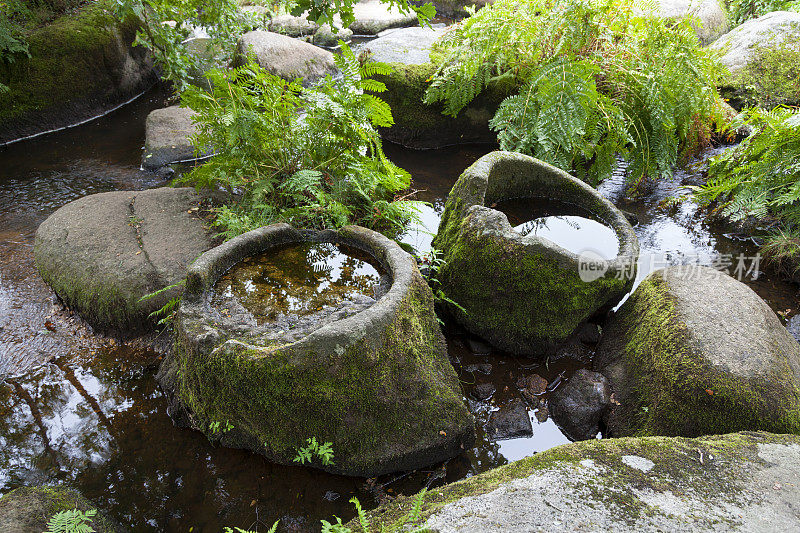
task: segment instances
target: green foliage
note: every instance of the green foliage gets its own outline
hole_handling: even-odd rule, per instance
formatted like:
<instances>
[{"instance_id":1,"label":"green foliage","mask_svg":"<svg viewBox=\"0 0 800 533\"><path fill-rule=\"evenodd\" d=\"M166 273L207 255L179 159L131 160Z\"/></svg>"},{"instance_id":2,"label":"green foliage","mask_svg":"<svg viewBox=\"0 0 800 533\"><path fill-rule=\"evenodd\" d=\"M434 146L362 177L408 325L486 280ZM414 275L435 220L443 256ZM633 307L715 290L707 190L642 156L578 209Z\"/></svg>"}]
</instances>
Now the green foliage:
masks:
<instances>
[{"instance_id":1,"label":"green foliage","mask_svg":"<svg viewBox=\"0 0 800 533\"><path fill-rule=\"evenodd\" d=\"M315 228L338 227L353 223L392 234L400 231L416 215L415 202L394 199L395 194L410 186L410 175L386 159L376 127L393 124L390 107L371 92L385 90L384 86L366 75L386 71L387 66L373 63L363 65L342 42L341 55L335 59L343 77L336 81L329 77L316 87L305 90L298 80L288 82L266 72L257 65L249 64L233 70L212 70L207 75L213 88L209 91L192 86L182 95L183 104L196 112L199 132L192 142L202 150L213 150L216 154L209 162L194 169L180 180L200 187L223 188L234 201L217 210L215 222L229 238L251 229L277 222L288 222L298 227Z\"/></svg>"},{"instance_id":2,"label":"green foliage","mask_svg":"<svg viewBox=\"0 0 800 533\"><path fill-rule=\"evenodd\" d=\"M84 512L76 509L62 511L57 513L51 517L47 524L47 531L44 533L92 533L95 531L90 524L97 512L95 509L88 510Z\"/></svg>"},{"instance_id":3,"label":"green foliage","mask_svg":"<svg viewBox=\"0 0 800 533\"><path fill-rule=\"evenodd\" d=\"M791 279L799 279L800 269L800 234L797 230L791 231L781 229L766 238L760 250L766 262L786 278Z\"/></svg>"},{"instance_id":4,"label":"green foliage","mask_svg":"<svg viewBox=\"0 0 800 533\"><path fill-rule=\"evenodd\" d=\"M380 531L382 533L393 533L401 531L411 533L421 533L426 530L419 527L414 527L414 523L420 519L422 505L427 489L425 488L415 496L413 505L411 510L399 520L400 521L387 529L383 524ZM357 511L357 516L362 533L371 533L370 523L368 518L358 499L354 497L349 500L354 505ZM345 526L339 517L335 517L337 523L332 523L322 519L322 533L353 533L352 529Z\"/></svg>"},{"instance_id":5,"label":"green foliage","mask_svg":"<svg viewBox=\"0 0 800 533\"><path fill-rule=\"evenodd\" d=\"M229 420L225 420L224 424L218 421L211 422L209 425L209 431L213 434L223 434L228 432L235 427L231 424L230 424Z\"/></svg>"},{"instance_id":6,"label":"green foliage","mask_svg":"<svg viewBox=\"0 0 800 533\"><path fill-rule=\"evenodd\" d=\"M294 459L294 462L298 462L302 464L311 463L315 458L319 458L322 465L326 466L334 464L334 459L333 445L330 441L322 444L317 442L316 437L312 437L306 440L307 444L305 447L298 448L297 455Z\"/></svg>"},{"instance_id":7,"label":"green foliage","mask_svg":"<svg viewBox=\"0 0 800 533\"><path fill-rule=\"evenodd\" d=\"M501 148L527 153L578 174L582 178L595 183L611 175L618 154L629 161L629 178L635 185L646 178L668 177L682 156L688 156L708 141L712 124L723 120L715 86L721 70L716 53L701 46L689 18L675 23L637 9L632 0L498 0L459 24L437 45L446 58L433 76L424 100L429 104L443 101L445 114L456 115L492 82L509 78L522 88L504 101L490 124L497 132Z\"/></svg>"},{"instance_id":8,"label":"green foliage","mask_svg":"<svg viewBox=\"0 0 800 533\"><path fill-rule=\"evenodd\" d=\"M800 109L777 108L771 111L752 109L740 114L731 125L732 130L749 124L756 132L747 138L737 147L713 159L709 167L709 179L705 185L695 189L695 198L701 203L707 205L713 202L719 202L718 212L722 215L736 221L751 216L759 219L776 221L786 228L796 228L800 223Z\"/></svg>"},{"instance_id":9,"label":"green foliage","mask_svg":"<svg viewBox=\"0 0 800 533\"><path fill-rule=\"evenodd\" d=\"M359 0L293 0L288 2L291 13L295 16L304 16L320 25L326 23L333 26L335 14L340 16L342 26L347 27L355 20L353 7ZM403 13L415 12L421 25L429 24L430 20L436 15L435 7L429 2L420 5L412 0L382 0L382 2L398 8Z\"/></svg>"},{"instance_id":10,"label":"green foliage","mask_svg":"<svg viewBox=\"0 0 800 533\"><path fill-rule=\"evenodd\" d=\"M23 56L30 57L28 45L22 33L20 25L13 20L16 18L25 17L29 12L26 6L17 0L0 0L0 66L7 65L16 61L18 57ZM7 92L9 87L0 82L0 93Z\"/></svg>"},{"instance_id":11,"label":"green foliage","mask_svg":"<svg viewBox=\"0 0 800 533\"><path fill-rule=\"evenodd\" d=\"M144 46L151 50L164 79L173 82L179 91L187 87L192 76L201 74L208 59L187 49L187 41L196 27L204 28L211 40L207 49L216 51L218 61L227 63L232 56L238 37L252 21L250 16L240 11L238 0L215 0L211 2L204 0L113 0L113 12L121 20L133 16L142 21L142 28L137 32L134 44Z\"/></svg>"},{"instance_id":12,"label":"green foliage","mask_svg":"<svg viewBox=\"0 0 800 533\"><path fill-rule=\"evenodd\" d=\"M732 0L728 6L728 15L729 19L733 25L739 25L752 18L755 18L773 11L800 11L800 1L796 0Z\"/></svg>"},{"instance_id":13,"label":"green foliage","mask_svg":"<svg viewBox=\"0 0 800 533\"><path fill-rule=\"evenodd\" d=\"M770 109L778 105L800 105L800 24L795 24L792 31L787 33L782 41L777 45L769 43L764 46L757 46L752 49L750 58L745 66L737 76L738 82L744 89L742 96L743 103L748 106L757 106Z\"/></svg>"},{"instance_id":14,"label":"green foliage","mask_svg":"<svg viewBox=\"0 0 800 533\"><path fill-rule=\"evenodd\" d=\"M433 248L430 251L422 255L421 262L426 268L422 270L422 274L430 287L436 303L445 304L449 304L465 314L467 313L466 309L450 298L444 292L441 282L438 277L440 269L446 265L446 261L441 255L441 251ZM437 321L443 326L442 320L437 315Z\"/></svg>"}]
</instances>

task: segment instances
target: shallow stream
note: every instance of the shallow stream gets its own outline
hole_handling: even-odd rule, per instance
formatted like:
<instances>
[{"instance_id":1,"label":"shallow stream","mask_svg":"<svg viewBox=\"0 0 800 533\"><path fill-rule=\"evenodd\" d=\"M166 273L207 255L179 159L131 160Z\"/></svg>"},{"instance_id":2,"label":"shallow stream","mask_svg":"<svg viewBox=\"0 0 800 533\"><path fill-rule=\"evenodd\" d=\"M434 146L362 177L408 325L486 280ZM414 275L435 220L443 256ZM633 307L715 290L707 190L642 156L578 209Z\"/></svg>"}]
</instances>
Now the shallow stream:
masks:
<instances>
[{"instance_id":1,"label":"shallow stream","mask_svg":"<svg viewBox=\"0 0 800 533\"><path fill-rule=\"evenodd\" d=\"M122 343L96 334L60 307L36 272L32 252L35 229L54 210L72 200L92 193L123 189L143 189L167 184L164 179L139 170L145 118L149 111L164 105L164 94L153 90L126 108L82 126L0 149L0 494L21 485L57 482L70 483L134 531L218 532L226 525L263 530L280 518L282 531L319 531L319 519L350 518L355 513L348 500L355 495L368 508L386 498L470 476L568 441L543 407L529 413L534 426L533 437L492 442L481 428L474 448L446 463L423 471L366 479L335 476L306 468L277 466L251 453L212 446L201 433L175 428L166 414L166 403L153 378L160 356L134 342ZM642 248L638 279L664 264L699 261L724 267L725 259L754 255L754 245L706 226L696 207L687 202L669 211L659 207L663 199L682 191L683 185L697 180L697 172L677 172L673 182L662 183L642 201L623 203L623 176L617 175L600 188L606 196L639 219L636 229ZM447 326L448 348L471 408L482 426L493 411L520 397L516 380L535 372L547 379L551 390L588 362L589 352L558 354L541 363L497 353L453 326ZM432 151L412 151L396 146L385 147L391 159L411 172L420 198L431 203L422 213L428 230L434 233L446 194L461 171L493 146L465 146ZM745 279L777 311L793 313L798 288L763 274L758 280ZM431 235L420 228L403 237L423 250L429 247ZM494 391L488 400L474 399L485 396L487 382Z\"/></svg>"}]
</instances>

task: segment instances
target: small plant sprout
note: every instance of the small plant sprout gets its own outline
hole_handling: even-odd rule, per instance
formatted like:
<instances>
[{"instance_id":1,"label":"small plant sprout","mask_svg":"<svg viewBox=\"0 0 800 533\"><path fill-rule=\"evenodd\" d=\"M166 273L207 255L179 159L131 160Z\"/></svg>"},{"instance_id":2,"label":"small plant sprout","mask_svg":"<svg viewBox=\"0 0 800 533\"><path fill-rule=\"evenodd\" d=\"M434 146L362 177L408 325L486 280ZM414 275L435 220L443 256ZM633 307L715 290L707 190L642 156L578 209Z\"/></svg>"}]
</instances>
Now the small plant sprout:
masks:
<instances>
[{"instance_id":1,"label":"small plant sprout","mask_svg":"<svg viewBox=\"0 0 800 533\"><path fill-rule=\"evenodd\" d=\"M322 465L326 466L334 464L333 458L334 456L333 446L331 442L326 442L322 444L318 443L316 437L312 437L306 440L307 445L298 449L294 462L298 462L304 464L313 462L314 458L318 458Z\"/></svg>"}]
</instances>

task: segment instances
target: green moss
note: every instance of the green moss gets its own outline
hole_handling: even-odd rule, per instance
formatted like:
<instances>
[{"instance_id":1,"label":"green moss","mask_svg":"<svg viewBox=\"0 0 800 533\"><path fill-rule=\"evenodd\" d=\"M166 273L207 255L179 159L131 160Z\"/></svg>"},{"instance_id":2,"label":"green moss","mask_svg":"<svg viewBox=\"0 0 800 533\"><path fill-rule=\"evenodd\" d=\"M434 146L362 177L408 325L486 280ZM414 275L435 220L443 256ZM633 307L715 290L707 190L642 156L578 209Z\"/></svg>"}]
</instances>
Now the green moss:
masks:
<instances>
[{"instance_id":1,"label":"green moss","mask_svg":"<svg viewBox=\"0 0 800 533\"><path fill-rule=\"evenodd\" d=\"M734 75L729 83L734 90L730 96L741 106L758 106L770 109L779 105L800 106L800 25L796 24L779 45L758 46L753 49L749 61L739 72Z\"/></svg>"},{"instance_id":2,"label":"green moss","mask_svg":"<svg viewBox=\"0 0 800 533\"><path fill-rule=\"evenodd\" d=\"M601 475L588 474L575 482L589 490L591 497L586 499L586 505L599 505L618 520L633 523L638 516L662 513L638 497L632 489L671 493L679 498L691 495L713 502L725 501L736 502L744 486L744 475L751 463L763 464L758 455L758 445L767 443L784 444L799 443L798 438L790 435L773 435L761 433L742 433L696 439L653 437L594 440L562 445L470 478L427 492L424 497L419 525L444 506L464 498L488 493L511 481L554 471L569 482L581 461L590 460L600 469ZM401 497L367 514L371 531L380 531L383 526L388 530L401 523L411 509L415 497ZM647 473L625 466L621 460L621 455L634 455L654 461L655 467ZM355 531L363 531L355 520L347 525Z\"/></svg>"},{"instance_id":3,"label":"green moss","mask_svg":"<svg viewBox=\"0 0 800 533\"><path fill-rule=\"evenodd\" d=\"M615 435L676 435L691 436L732 432L742 430L763 430L781 433L800 433L800 388L791 378L793 374L789 368L779 376L764 380L735 378L713 366L689 347L687 328L680 320L675 310L675 301L668 291L667 284L662 277L655 275L646 279L621 309L614 327L607 329L606 335L625 336L620 362L625 371L624 378L616 386L620 406L616 409L610 424ZM785 405L775 405L775 398L787 399Z\"/></svg>"},{"instance_id":4,"label":"green moss","mask_svg":"<svg viewBox=\"0 0 800 533\"><path fill-rule=\"evenodd\" d=\"M0 522L4 510L9 511L14 508L21 508L33 513L31 516L43 530L46 526L48 520L54 515L59 512L77 509L83 512L98 508L74 489L55 486L35 486L33 487L21 487L6 494L0 499ZM120 531L119 526L112 521L102 512L98 512L90 524L98 533L107 533Z\"/></svg>"},{"instance_id":5,"label":"green moss","mask_svg":"<svg viewBox=\"0 0 800 533\"><path fill-rule=\"evenodd\" d=\"M452 436L464 433L465 421L470 419L462 400L457 379L444 354L443 340L432 310L432 296L419 275L381 339L364 337L349 345L326 346L318 352L300 353L293 344L258 350L237 349L232 341L208 355L194 353L179 344L176 349L178 365L178 396L195 418L194 425L202 430L215 421L229 421L236 428L219 437L224 445L252 449L278 462L291 463L298 449L312 436L323 442L333 442L336 464L333 470L361 474L380 469L407 451L434 446L444 438L439 431ZM398 402L404 403L409 409L397 409Z\"/></svg>"},{"instance_id":6,"label":"green moss","mask_svg":"<svg viewBox=\"0 0 800 533\"><path fill-rule=\"evenodd\" d=\"M117 47L124 47L133 41L138 22L132 19L119 24L110 13L107 1L87 3L78 13L64 15L48 25L37 29L26 36L31 58L22 58L10 64L0 64L0 82L9 86L10 90L0 95L0 124L11 122L34 112L46 111L56 106L69 104L108 91L113 85L114 80L109 79L108 62L112 61Z\"/></svg>"}]
</instances>

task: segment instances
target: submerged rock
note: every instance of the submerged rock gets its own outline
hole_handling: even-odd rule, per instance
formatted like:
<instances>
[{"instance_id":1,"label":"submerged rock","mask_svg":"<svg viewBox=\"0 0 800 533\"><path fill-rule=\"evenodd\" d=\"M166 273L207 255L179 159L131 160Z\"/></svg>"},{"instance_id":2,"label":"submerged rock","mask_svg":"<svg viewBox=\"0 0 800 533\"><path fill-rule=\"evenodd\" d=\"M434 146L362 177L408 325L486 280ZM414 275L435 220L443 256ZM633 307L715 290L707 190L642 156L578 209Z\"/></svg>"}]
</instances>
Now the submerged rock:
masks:
<instances>
[{"instance_id":1,"label":"submerged rock","mask_svg":"<svg viewBox=\"0 0 800 533\"><path fill-rule=\"evenodd\" d=\"M595 440L563 445L426 493L420 507L420 519L413 525L439 533L462 532L503 533L517 531L653 532L658 531L705 532L775 532L799 530L800 524L797 503L800 499L800 436L761 433L740 433L694 439L655 437ZM412 497L400 497L368 513L366 519L372 532L399 524L410 508Z\"/></svg>"},{"instance_id":2,"label":"submerged rock","mask_svg":"<svg viewBox=\"0 0 800 533\"><path fill-rule=\"evenodd\" d=\"M601 374L585 369L578 369L566 384L555 390L548 398L548 404L551 415L567 437L574 441L592 439L599 433L602 416L610 405L610 388L607 379Z\"/></svg>"},{"instance_id":3,"label":"submerged rock","mask_svg":"<svg viewBox=\"0 0 800 533\"><path fill-rule=\"evenodd\" d=\"M609 379L615 399L608 416L607 426L612 435L671 435L694 436L745 430L766 430L781 433L800 433L800 346L786 330L770 307L750 287L712 268L689 265L658 270L647 277L606 326L595 360L595 367Z\"/></svg>"},{"instance_id":4,"label":"submerged rock","mask_svg":"<svg viewBox=\"0 0 800 533\"><path fill-rule=\"evenodd\" d=\"M34 486L17 488L0 497L0 531L7 533L41 533L45 530L49 530L47 524L51 517L57 513L76 509L83 512L97 510L97 506L81 495L78 491L68 488L57 486ZM102 511L98 511L88 524L96 533L121 533L127 531L114 522Z\"/></svg>"},{"instance_id":5,"label":"submerged rock","mask_svg":"<svg viewBox=\"0 0 800 533\"><path fill-rule=\"evenodd\" d=\"M720 82L723 94L736 100L743 100L747 103L757 103L761 106L771 108L777 105L795 105L800 103L800 86L797 80L800 64L800 13L785 11L775 11L747 21L715 41L710 47L723 53L721 61L728 71Z\"/></svg>"},{"instance_id":6,"label":"submerged rock","mask_svg":"<svg viewBox=\"0 0 800 533\"><path fill-rule=\"evenodd\" d=\"M336 67L331 52L303 41L273 32L256 30L244 34L238 42L236 56L233 62L235 66L244 63L248 54L252 53L255 57L256 62L269 73L288 80L299 78L303 80L304 85L312 85L327 75L336 73Z\"/></svg>"},{"instance_id":7,"label":"submerged rock","mask_svg":"<svg viewBox=\"0 0 800 533\"><path fill-rule=\"evenodd\" d=\"M623 214L594 189L563 171L531 157L515 153L498 151L485 155L464 171L450 192L433 246L441 251L444 262L438 275L444 292L462 308L450 305L448 309L456 320L470 331L502 349L518 354L540 355L560 344L588 318L603 308L619 301L633 283L639 248L635 233ZM544 238L522 234L512 228L505 214L486 206L514 198L540 198L580 207L613 230L619 243L617 256L612 259L592 259L597 275L584 281L580 272L585 265L577 255Z\"/></svg>"},{"instance_id":8,"label":"submerged rock","mask_svg":"<svg viewBox=\"0 0 800 533\"><path fill-rule=\"evenodd\" d=\"M515 399L510 402L491 414L486 429L489 440L496 441L517 438L525 438L533 436L533 430L531 421L524 403L520 399Z\"/></svg>"},{"instance_id":9,"label":"submerged rock","mask_svg":"<svg viewBox=\"0 0 800 533\"><path fill-rule=\"evenodd\" d=\"M203 154L196 154L195 149L189 138L197 132L197 128L193 121L194 113L191 109L180 107L176 105L161 109L156 109L148 114L146 121L145 147L142 162L143 169L155 170L172 163L186 161L191 161L203 156Z\"/></svg>"},{"instance_id":10,"label":"submerged rock","mask_svg":"<svg viewBox=\"0 0 800 533\"><path fill-rule=\"evenodd\" d=\"M480 401L485 401L490 399L496 391L496 388L494 384L490 382L480 382L475 385L473 392L473 397Z\"/></svg>"},{"instance_id":11,"label":"submerged rock","mask_svg":"<svg viewBox=\"0 0 800 533\"><path fill-rule=\"evenodd\" d=\"M145 301L139 301L143 296L181 281L190 262L215 244L215 238L198 215L201 197L191 188L160 188L143 191L122 191L94 194L71 202L59 209L39 226L34 245L34 256L38 272L63 301L96 328L122 331L146 329L154 324L147 316L161 307L171 298L180 293L180 289L175 289Z\"/></svg>"},{"instance_id":12,"label":"submerged rock","mask_svg":"<svg viewBox=\"0 0 800 533\"><path fill-rule=\"evenodd\" d=\"M460 384L447 356L445 344L433 308L433 297L413 258L384 236L354 225L335 231L303 233L285 224L276 224L246 233L206 253L192 265L175 325L177 337L174 353L165 359L157 377L171 398L170 413L178 424L194 427L225 446L251 450L279 463L293 464L298 452L310 438L332 443L335 463L324 466L316 457L310 466L348 475L368 476L423 467L453 457L474 444L474 422L463 401ZM211 307L210 292L221 275L244 259L275 247L310 241L342 244L360 249L379 261L392 280L387 292L369 307L347 318L330 322L298 339L290 331L240 331L217 318Z\"/></svg>"},{"instance_id":13,"label":"submerged rock","mask_svg":"<svg viewBox=\"0 0 800 533\"><path fill-rule=\"evenodd\" d=\"M536 373L531 375L520 377L517 381L516 385L520 389L521 393L528 404L532 408L536 408L540 403L540 397L547 391L548 381Z\"/></svg>"}]
</instances>

